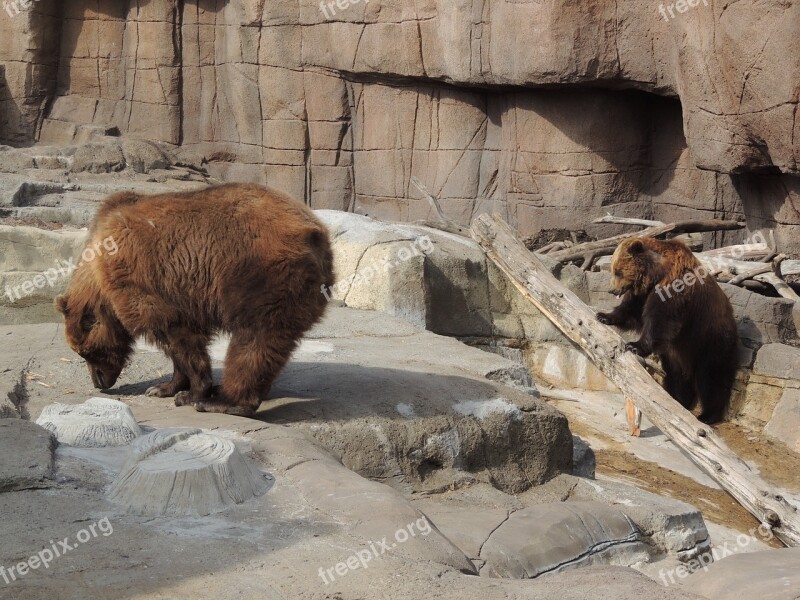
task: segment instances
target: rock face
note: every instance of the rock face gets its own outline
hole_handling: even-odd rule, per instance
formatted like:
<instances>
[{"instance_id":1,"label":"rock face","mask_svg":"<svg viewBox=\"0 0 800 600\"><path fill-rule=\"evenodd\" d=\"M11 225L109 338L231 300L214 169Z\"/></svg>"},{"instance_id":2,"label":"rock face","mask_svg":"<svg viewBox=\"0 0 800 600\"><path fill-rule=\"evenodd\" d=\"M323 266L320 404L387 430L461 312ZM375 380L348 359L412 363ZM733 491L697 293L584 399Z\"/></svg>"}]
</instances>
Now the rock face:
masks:
<instances>
[{"instance_id":1,"label":"rock face","mask_svg":"<svg viewBox=\"0 0 800 600\"><path fill-rule=\"evenodd\" d=\"M94 128L179 145L186 156L205 157L212 173L224 179L268 182L319 208L349 209L391 219L425 218L429 206L409 181L415 175L441 199L449 217L466 224L477 211L498 210L527 237L546 229L579 228L605 212L664 220L704 216L745 217L750 230L773 228L780 251L800 251L797 81L800 77L799 3L791 0L748 1L725 5L703 1L670 13L650 1L573 3L525 1L340 3L328 8L314 0L126 4L113 2L39 0L17 15L0 21L0 139L17 145L36 139L74 141L91 134ZM737 239L742 233L706 237L717 242Z\"/></svg>"}]
</instances>

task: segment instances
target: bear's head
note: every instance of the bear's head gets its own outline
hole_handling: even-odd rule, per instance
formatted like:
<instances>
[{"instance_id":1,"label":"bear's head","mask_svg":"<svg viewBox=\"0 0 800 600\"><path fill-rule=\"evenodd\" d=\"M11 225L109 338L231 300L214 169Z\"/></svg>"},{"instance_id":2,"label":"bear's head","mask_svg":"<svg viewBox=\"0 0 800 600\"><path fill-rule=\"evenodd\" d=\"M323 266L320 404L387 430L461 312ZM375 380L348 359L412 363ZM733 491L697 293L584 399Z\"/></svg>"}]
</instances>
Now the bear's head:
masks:
<instances>
[{"instance_id":1,"label":"bear's head","mask_svg":"<svg viewBox=\"0 0 800 600\"><path fill-rule=\"evenodd\" d=\"M132 352L134 340L119 321L110 306L104 301L97 287L80 281L82 273L76 272L69 290L56 298L56 307L65 319L65 334L68 345L85 360L94 386L101 390L113 387Z\"/></svg>"},{"instance_id":2,"label":"bear's head","mask_svg":"<svg viewBox=\"0 0 800 600\"><path fill-rule=\"evenodd\" d=\"M641 238L627 238L620 243L613 254L611 266L612 279L610 292L619 298L628 293L635 295L645 295L651 291L663 276L663 256L649 247L652 240Z\"/></svg>"}]
</instances>

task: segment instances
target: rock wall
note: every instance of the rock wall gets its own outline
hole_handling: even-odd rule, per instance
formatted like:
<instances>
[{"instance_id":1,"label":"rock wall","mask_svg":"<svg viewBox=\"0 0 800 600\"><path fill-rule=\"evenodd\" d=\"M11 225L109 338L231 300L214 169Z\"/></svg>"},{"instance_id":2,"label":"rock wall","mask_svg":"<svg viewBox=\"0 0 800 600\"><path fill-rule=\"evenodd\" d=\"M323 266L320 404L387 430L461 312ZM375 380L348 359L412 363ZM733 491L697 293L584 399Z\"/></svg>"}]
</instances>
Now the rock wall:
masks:
<instances>
[{"instance_id":1,"label":"rock wall","mask_svg":"<svg viewBox=\"0 0 800 600\"><path fill-rule=\"evenodd\" d=\"M321 8L317 0L172 0L144 3L119 0L73 0L58 7L53 0L41 0L14 17L0 17L0 142L68 141L77 124L112 126L126 134L178 145L188 158L206 160L211 173L224 179L269 182L316 207L355 211L386 219L411 220L427 217L428 205L409 180L413 174L442 199L447 215L464 224L477 212L499 210L527 237L544 229L585 228L592 217L610 213L662 219L721 216L746 219L750 230L773 229L780 250L800 253L800 122L797 118L800 72L800 3L795 0L744 0L729 5L705 0L672 17L650 1L500 0L347 1ZM737 240L747 233L707 236L715 244ZM608 227L588 226L591 236L609 232Z\"/></svg>"}]
</instances>

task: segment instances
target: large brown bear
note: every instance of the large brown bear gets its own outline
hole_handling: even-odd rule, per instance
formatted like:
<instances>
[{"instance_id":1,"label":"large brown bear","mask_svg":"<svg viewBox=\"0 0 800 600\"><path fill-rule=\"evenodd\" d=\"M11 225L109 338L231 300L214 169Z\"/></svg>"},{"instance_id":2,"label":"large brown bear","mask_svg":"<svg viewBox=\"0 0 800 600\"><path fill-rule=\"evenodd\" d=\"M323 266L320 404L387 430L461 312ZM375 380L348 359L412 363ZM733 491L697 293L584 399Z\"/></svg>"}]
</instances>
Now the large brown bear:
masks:
<instances>
[{"instance_id":1,"label":"large brown bear","mask_svg":"<svg viewBox=\"0 0 800 600\"><path fill-rule=\"evenodd\" d=\"M321 290L333 284L332 255L327 231L309 208L280 193L255 185L230 184L198 191L148 196L124 193L107 198L90 226L87 250L112 240L115 253L101 252L78 267L65 294L56 299L57 309L64 315L68 345L86 360L94 385L102 390L113 386L131 354L134 341L140 335L161 348L175 363L172 381L151 387L146 394L161 397L175 396L175 405L193 404L198 410L247 415L255 412L303 334L323 315L327 300ZM211 366L207 346L215 332L228 332L232 335L226 358L221 388L212 394Z\"/></svg>"},{"instance_id":2,"label":"large brown bear","mask_svg":"<svg viewBox=\"0 0 800 600\"><path fill-rule=\"evenodd\" d=\"M598 319L605 324L614 325L624 330L635 330L641 334L639 340L627 346L641 356L658 354L666 375L664 385L669 394L690 411L699 401L702 408L700 420L710 424L722 420L728 406L738 362L738 338L737 327L730 302L713 277L699 262L685 244L677 240L660 241L649 238L629 238L620 243L612 258L612 293L623 300L611 313L598 313Z\"/></svg>"}]
</instances>

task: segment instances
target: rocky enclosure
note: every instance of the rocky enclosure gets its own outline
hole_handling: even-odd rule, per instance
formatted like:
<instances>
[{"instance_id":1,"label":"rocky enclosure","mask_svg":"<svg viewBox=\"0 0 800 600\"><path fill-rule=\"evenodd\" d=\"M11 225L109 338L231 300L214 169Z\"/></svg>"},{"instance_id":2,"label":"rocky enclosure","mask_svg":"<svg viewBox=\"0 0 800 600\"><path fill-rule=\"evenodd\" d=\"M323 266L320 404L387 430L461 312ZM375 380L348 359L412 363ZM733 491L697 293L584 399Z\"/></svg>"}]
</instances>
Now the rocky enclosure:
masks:
<instances>
[{"instance_id":1,"label":"rocky enclosure","mask_svg":"<svg viewBox=\"0 0 800 600\"><path fill-rule=\"evenodd\" d=\"M800 121L797 116L800 70L800 4L795 0L680 3L682 12L654 1L485 0L344 2L327 9L316 0L170 0L144 3L115 0L39 0L17 14L0 13L0 143L69 142L88 125L178 146L185 156L204 159L211 173L223 179L265 182L306 200L312 207L355 211L401 221L425 217L429 206L409 181L415 175L441 198L447 214L464 225L479 211L498 210L526 237L551 229L584 229L591 218L605 213L667 220L692 217L746 218L749 230L773 229L780 251L800 252ZM705 237L717 244L744 236L746 232Z\"/></svg>"}]
</instances>

